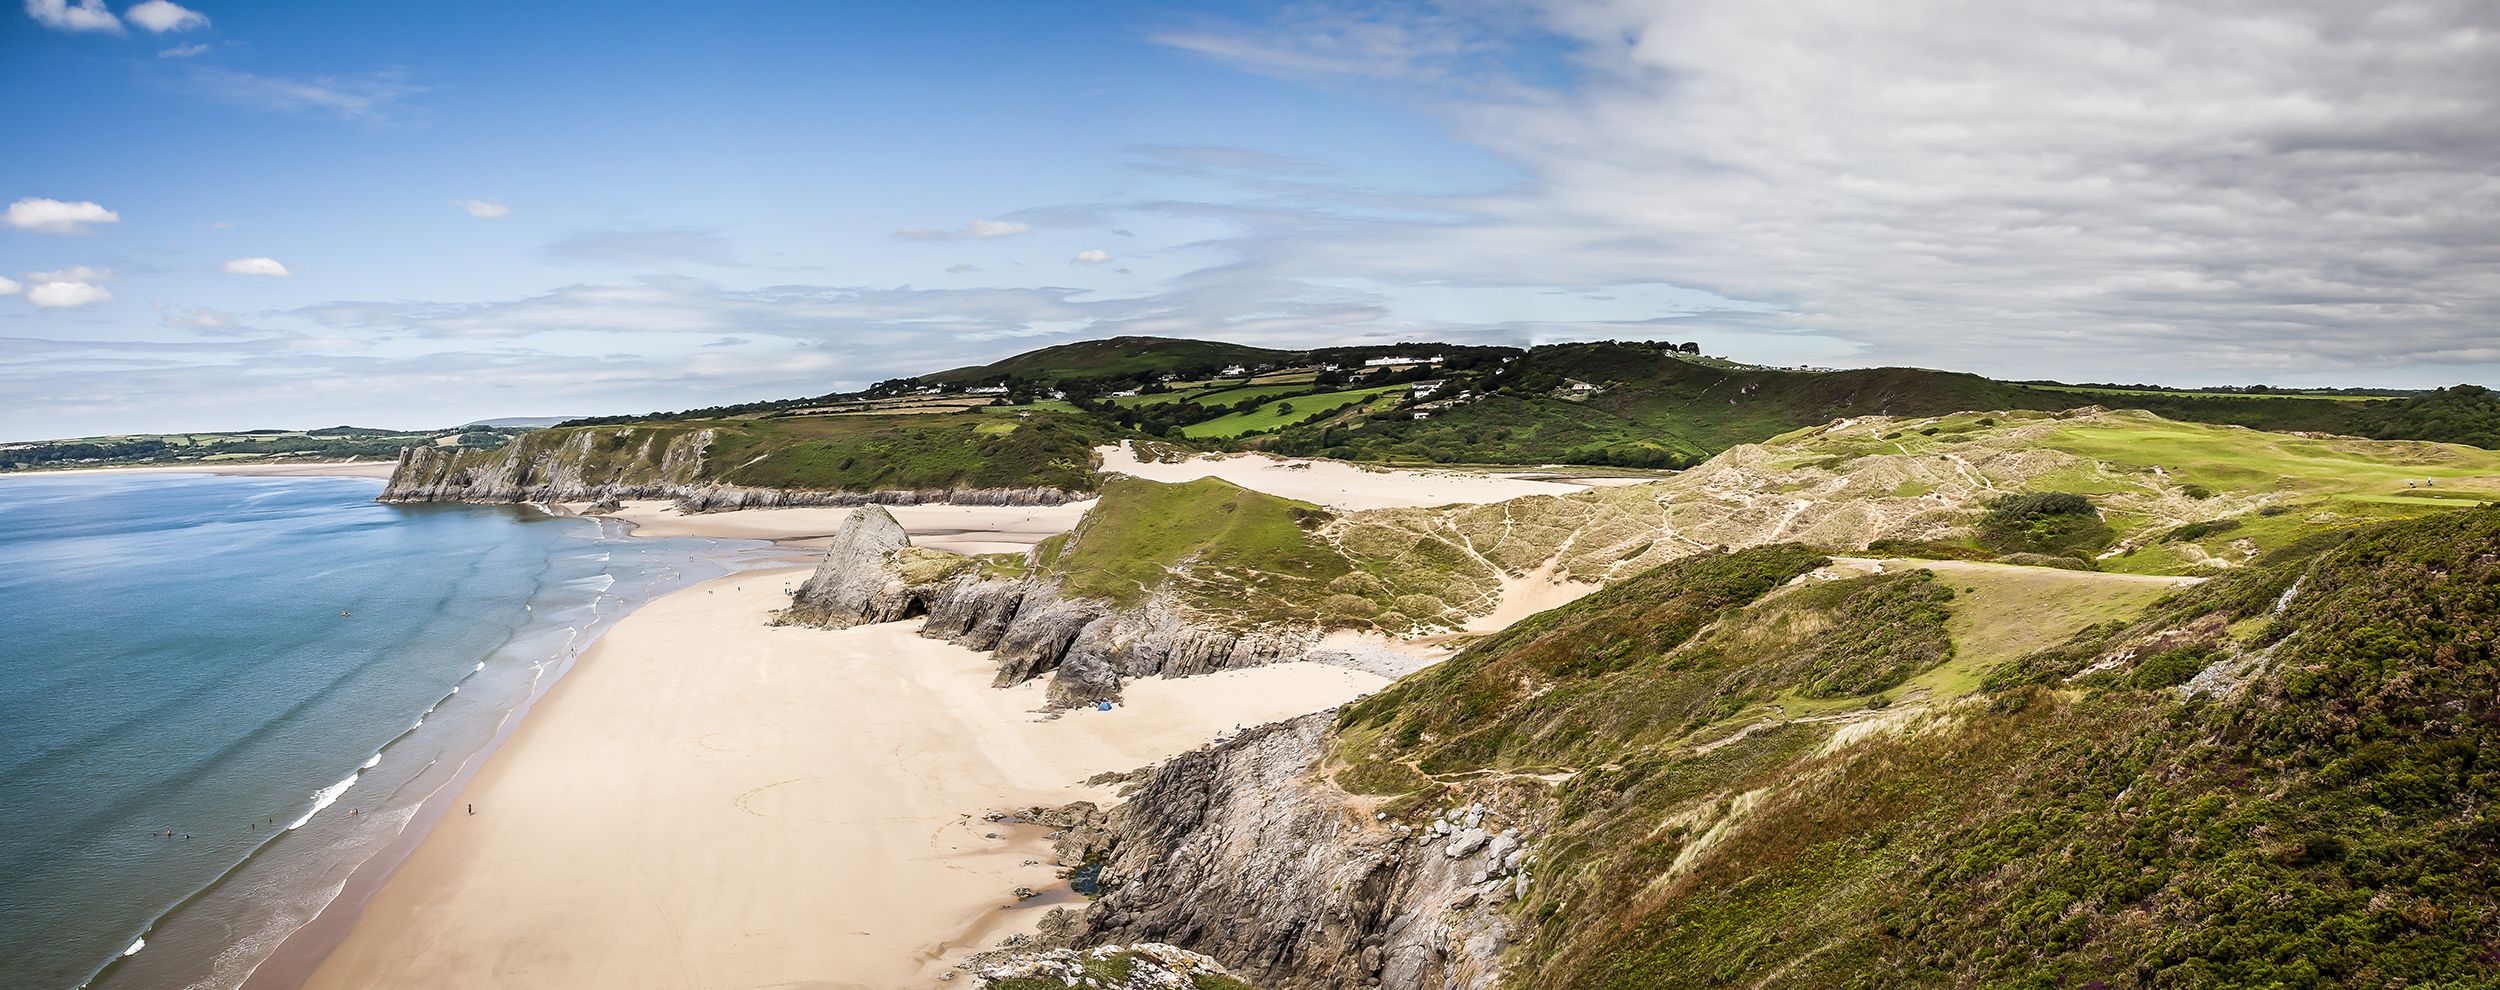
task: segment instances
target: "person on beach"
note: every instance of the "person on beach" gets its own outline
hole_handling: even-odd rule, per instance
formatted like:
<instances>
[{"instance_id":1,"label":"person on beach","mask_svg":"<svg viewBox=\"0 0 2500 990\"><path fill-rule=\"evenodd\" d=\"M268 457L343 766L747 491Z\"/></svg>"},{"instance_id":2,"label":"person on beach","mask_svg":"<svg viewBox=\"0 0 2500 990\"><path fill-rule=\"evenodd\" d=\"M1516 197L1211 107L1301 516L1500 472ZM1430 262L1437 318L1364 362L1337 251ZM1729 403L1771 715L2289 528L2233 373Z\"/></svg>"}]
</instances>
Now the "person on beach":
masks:
<instances>
[{"instance_id":1,"label":"person on beach","mask_svg":"<svg viewBox=\"0 0 2500 990\"><path fill-rule=\"evenodd\" d=\"M467 813L472 816L474 815L474 803L467 804Z\"/></svg>"}]
</instances>

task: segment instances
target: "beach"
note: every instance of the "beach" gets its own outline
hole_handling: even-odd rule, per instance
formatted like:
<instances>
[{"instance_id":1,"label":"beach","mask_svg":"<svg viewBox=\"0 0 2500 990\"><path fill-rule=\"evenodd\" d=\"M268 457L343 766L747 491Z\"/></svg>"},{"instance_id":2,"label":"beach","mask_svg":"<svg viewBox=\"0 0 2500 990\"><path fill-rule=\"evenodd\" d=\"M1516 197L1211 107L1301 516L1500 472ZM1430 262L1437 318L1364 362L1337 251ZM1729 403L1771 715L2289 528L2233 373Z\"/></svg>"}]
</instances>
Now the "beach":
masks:
<instances>
[{"instance_id":1,"label":"beach","mask_svg":"<svg viewBox=\"0 0 2500 990\"><path fill-rule=\"evenodd\" d=\"M1382 687L1382 677L1302 662L1128 685L1124 707L1044 718L1040 683L995 690L988 655L920 637L910 622L832 631L767 624L805 570L753 571L684 589L638 609L601 638L453 800L439 824L377 889L345 937L310 974L308 987L887 987L933 985L960 955L1034 924L1058 895L1016 904L1014 889L1060 886L1039 829L991 824L986 812L1116 797L1086 778L1140 767L1246 726L1323 709Z\"/></svg>"}]
</instances>

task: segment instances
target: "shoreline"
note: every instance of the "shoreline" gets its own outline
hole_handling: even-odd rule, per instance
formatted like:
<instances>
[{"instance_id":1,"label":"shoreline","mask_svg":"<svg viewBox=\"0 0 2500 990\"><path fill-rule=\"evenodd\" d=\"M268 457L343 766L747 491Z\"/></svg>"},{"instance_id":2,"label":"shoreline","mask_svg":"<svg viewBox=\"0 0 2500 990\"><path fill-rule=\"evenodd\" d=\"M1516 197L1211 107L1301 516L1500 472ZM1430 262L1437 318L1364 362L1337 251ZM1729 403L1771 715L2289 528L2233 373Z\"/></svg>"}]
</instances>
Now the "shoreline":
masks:
<instances>
[{"instance_id":1,"label":"shoreline","mask_svg":"<svg viewBox=\"0 0 2500 990\"><path fill-rule=\"evenodd\" d=\"M395 470L397 462L380 460L350 461L289 462L245 461L223 464L107 465L1 472L0 479L68 476L105 473L126 474L201 474L261 477L345 477L387 480Z\"/></svg>"},{"instance_id":2,"label":"shoreline","mask_svg":"<svg viewBox=\"0 0 2500 990\"><path fill-rule=\"evenodd\" d=\"M789 548L766 545L714 559L729 570L718 577L685 583L657 594L619 603L620 607L580 627L580 646L536 680L525 698L506 710L486 742L463 756L459 769L419 800L398 833L368 857L350 866L334 892L309 919L279 939L274 950L253 965L237 989L300 987L361 919L368 903L438 826L462 790L527 723L529 715L555 691L614 628L648 605L708 581L730 579L791 563L775 553ZM618 538L635 538L634 525L620 520L613 530ZM606 529L610 524L598 516L578 516Z\"/></svg>"},{"instance_id":3,"label":"shoreline","mask_svg":"<svg viewBox=\"0 0 2500 990\"><path fill-rule=\"evenodd\" d=\"M319 801L304 817L150 919L134 946L97 967L79 986L111 990L123 985L150 986L167 976L162 967L184 958L205 969L180 977L194 986L259 986L261 972L302 946L315 943L323 925L353 919L367 890L421 842L463 782L472 777L600 638L645 604L700 581L790 562L766 545L706 549L692 548L591 601L585 618L566 626L558 613L539 612L560 624L541 627L542 636L561 629L566 645L543 662L518 699L488 713L486 732L465 748L421 749L417 774L444 773L405 802L397 798L410 781L391 784L378 803L361 803L367 821L380 822L404 813L390 834L350 859L324 860L318 845L301 850L283 844L300 827L338 827L331 801ZM389 740L341 784L360 783L416 729ZM600 543L628 540L631 526L593 519ZM461 689L458 685L417 718L424 727ZM509 638L475 665L482 672L517 641ZM290 893L270 901L271 882L283 879ZM284 872L309 863L321 872L302 875ZM202 937L224 949L200 955ZM255 944L264 954L252 959Z\"/></svg>"},{"instance_id":4,"label":"shoreline","mask_svg":"<svg viewBox=\"0 0 2500 990\"><path fill-rule=\"evenodd\" d=\"M445 788L431 828L365 892L336 922L307 924L254 973L248 988L371 986L379 980L449 986L582 986L683 985L657 976L695 959L704 985L810 981L823 986L891 986L935 978L963 954L1032 925L1062 894L1015 903L1014 887L1063 888L1038 837L982 822L984 811L1112 797L1085 777L1143 766L1244 725L1326 708L1387 684L1386 678L1301 663L1169 681L1142 681L1128 708L1039 718L1040 684L991 689L989 656L920 637L908 622L837 631L764 625L783 599L773 582L803 580L805 568L751 570L676 590L624 615L543 693L461 781ZM303 939L343 928L331 946ZM649 954L675 943L675 961ZM447 814L474 803L479 815Z\"/></svg>"}]
</instances>

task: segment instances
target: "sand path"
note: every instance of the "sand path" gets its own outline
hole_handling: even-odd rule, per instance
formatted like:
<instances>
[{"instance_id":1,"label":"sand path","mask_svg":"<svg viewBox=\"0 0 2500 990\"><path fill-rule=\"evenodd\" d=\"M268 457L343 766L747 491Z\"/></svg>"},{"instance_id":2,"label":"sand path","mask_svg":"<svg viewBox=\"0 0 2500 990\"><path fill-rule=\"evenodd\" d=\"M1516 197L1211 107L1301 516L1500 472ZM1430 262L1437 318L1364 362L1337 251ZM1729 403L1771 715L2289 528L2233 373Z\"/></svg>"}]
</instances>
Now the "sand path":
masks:
<instances>
[{"instance_id":1,"label":"sand path","mask_svg":"<svg viewBox=\"0 0 2500 990\"><path fill-rule=\"evenodd\" d=\"M307 985L323 988L421 987L661 988L931 986L956 956L1037 921L1044 901L1009 910L1013 887L1056 884L1039 830L988 824L985 810L1109 797L1078 782L1098 772L1130 769L1208 741L1229 729L1322 709L1385 685L1381 677L1315 664L1289 664L1186 679L1132 681L1126 708L1039 720L1040 685L992 690L987 655L917 637L909 623L835 631L766 626L798 570L749 572L680 591L632 613L595 645L458 796L451 812L386 883Z\"/></svg>"}]
</instances>

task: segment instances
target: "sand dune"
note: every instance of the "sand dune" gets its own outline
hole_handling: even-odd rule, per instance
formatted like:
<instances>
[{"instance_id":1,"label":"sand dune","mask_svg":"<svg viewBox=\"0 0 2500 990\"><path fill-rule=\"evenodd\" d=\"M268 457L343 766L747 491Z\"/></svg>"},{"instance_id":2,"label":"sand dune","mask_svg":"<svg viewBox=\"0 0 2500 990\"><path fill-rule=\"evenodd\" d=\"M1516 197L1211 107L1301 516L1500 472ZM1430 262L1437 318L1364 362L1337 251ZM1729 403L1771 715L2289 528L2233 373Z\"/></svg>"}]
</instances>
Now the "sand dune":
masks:
<instances>
[{"instance_id":1,"label":"sand dune","mask_svg":"<svg viewBox=\"0 0 2500 990\"><path fill-rule=\"evenodd\" d=\"M1452 470L1375 469L1337 460L1276 457L1258 454L1198 455L1177 462L1159 463L1139 460L1127 445L1097 448L1103 457L1102 469L1156 481L1178 483L1214 476L1252 490L1305 501L1341 510L1490 503L1531 495L1570 494L1598 484L1637 483L1646 479L1603 479L1543 480Z\"/></svg>"},{"instance_id":2,"label":"sand dune","mask_svg":"<svg viewBox=\"0 0 2500 990\"><path fill-rule=\"evenodd\" d=\"M912 536L915 545L966 553L1020 552L1043 538L1069 530L1094 502L1089 500L1053 506L914 505L887 507ZM632 501L606 516L634 524L636 535L656 537L700 537L767 540L821 547L852 510L839 506L749 509L725 512L688 514L677 511L669 501Z\"/></svg>"},{"instance_id":3,"label":"sand dune","mask_svg":"<svg viewBox=\"0 0 2500 990\"><path fill-rule=\"evenodd\" d=\"M1110 797L1079 783L1097 772L1129 769L1211 740L1218 732L1328 707L1382 686L1383 678L1329 666L1289 664L1180 680L1132 682L1126 708L1038 719L1039 685L993 690L986 655L918 637L907 623L829 631L764 625L798 571L763 571L727 578L673 594L630 615L594 647L462 792L441 824L385 884L308 984L315 987L876 987L929 985L957 955L1035 922L1048 898L1009 910L1013 887L1057 884L1037 830L993 826L980 816L989 809Z\"/></svg>"}]
</instances>

